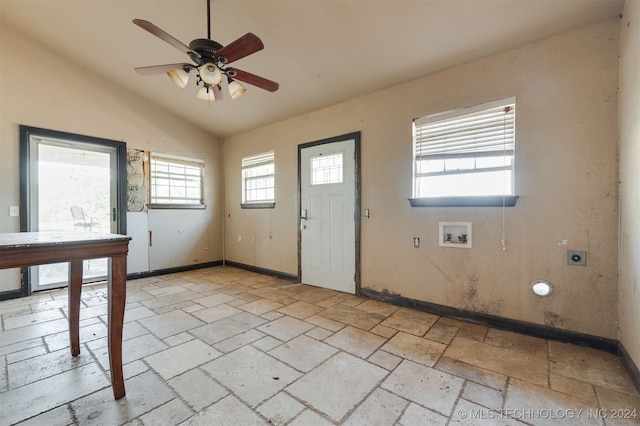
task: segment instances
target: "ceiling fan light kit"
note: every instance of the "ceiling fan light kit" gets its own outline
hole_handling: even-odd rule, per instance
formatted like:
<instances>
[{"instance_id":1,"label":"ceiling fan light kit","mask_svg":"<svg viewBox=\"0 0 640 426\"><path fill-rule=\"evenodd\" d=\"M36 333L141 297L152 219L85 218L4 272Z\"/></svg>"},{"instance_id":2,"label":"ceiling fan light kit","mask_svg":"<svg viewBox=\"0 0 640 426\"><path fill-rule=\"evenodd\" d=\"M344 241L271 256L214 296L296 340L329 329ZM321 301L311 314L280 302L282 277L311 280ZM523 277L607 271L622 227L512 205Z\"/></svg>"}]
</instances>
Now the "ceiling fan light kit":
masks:
<instances>
[{"instance_id":1,"label":"ceiling fan light kit","mask_svg":"<svg viewBox=\"0 0 640 426\"><path fill-rule=\"evenodd\" d=\"M238 98L246 92L246 88L243 85L236 81L230 78L228 78L228 89L230 93L231 98L234 99Z\"/></svg>"},{"instance_id":2,"label":"ceiling fan light kit","mask_svg":"<svg viewBox=\"0 0 640 426\"><path fill-rule=\"evenodd\" d=\"M187 85L189 78L188 72L181 68L178 68L167 71L167 74L170 78L173 83L179 88L184 89Z\"/></svg>"},{"instance_id":3,"label":"ceiling fan light kit","mask_svg":"<svg viewBox=\"0 0 640 426\"><path fill-rule=\"evenodd\" d=\"M222 80L222 73L218 67L214 64L209 62L203 65L199 68L199 75L202 81L207 85L218 85Z\"/></svg>"},{"instance_id":4,"label":"ceiling fan light kit","mask_svg":"<svg viewBox=\"0 0 640 426\"><path fill-rule=\"evenodd\" d=\"M262 41L254 34L248 33L226 46L210 39L210 0L207 0L207 6L209 39L195 39L187 46L152 23L141 19L134 19L133 23L181 51L187 54L194 63L182 63L142 67L134 68L137 73L146 76L166 73L174 84L183 90L188 84L190 70L197 69L196 86L202 85L196 97L209 102L223 99L221 84L223 77L227 77L228 88L231 99L236 99L246 92L246 88L236 80L273 92L278 90L279 84L265 78L235 68L227 67L228 64L254 53L264 48Z\"/></svg>"},{"instance_id":5,"label":"ceiling fan light kit","mask_svg":"<svg viewBox=\"0 0 640 426\"><path fill-rule=\"evenodd\" d=\"M197 99L198 99L209 102L213 102L217 99L215 99L215 95L212 87L208 86L204 86L199 89L197 96L196 94Z\"/></svg>"}]
</instances>

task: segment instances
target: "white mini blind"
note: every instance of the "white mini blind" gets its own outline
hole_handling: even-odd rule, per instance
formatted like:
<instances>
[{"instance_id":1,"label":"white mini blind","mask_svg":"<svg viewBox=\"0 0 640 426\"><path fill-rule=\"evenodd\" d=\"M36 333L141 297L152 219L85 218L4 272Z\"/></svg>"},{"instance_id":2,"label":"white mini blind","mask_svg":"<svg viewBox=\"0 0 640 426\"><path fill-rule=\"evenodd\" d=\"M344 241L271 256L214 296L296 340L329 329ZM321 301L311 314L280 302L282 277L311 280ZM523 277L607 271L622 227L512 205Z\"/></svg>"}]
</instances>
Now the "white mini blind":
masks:
<instances>
[{"instance_id":1,"label":"white mini blind","mask_svg":"<svg viewBox=\"0 0 640 426\"><path fill-rule=\"evenodd\" d=\"M513 195L514 190L515 128L515 97L504 99L471 107L423 117L413 121L414 143L413 190L414 198Z\"/></svg>"},{"instance_id":2,"label":"white mini blind","mask_svg":"<svg viewBox=\"0 0 640 426\"><path fill-rule=\"evenodd\" d=\"M460 158L468 157L489 156L499 154L513 155L515 148L515 97L489 103L462 110L433 115L414 120L414 130L415 156L416 160L427 158L445 158L453 156Z\"/></svg>"},{"instance_id":3,"label":"white mini blind","mask_svg":"<svg viewBox=\"0 0 640 426\"><path fill-rule=\"evenodd\" d=\"M242 158L242 168L251 167L264 164L273 163L274 161L274 151L254 155Z\"/></svg>"},{"instance_id":4,"label":"white mini blind","mask_svg":"<svg viewBox=\"0 0 640 426\"><path fill-rule=\"evenodd\" d=\"M151 153L150 170L151 192L151 204L188 205L203 205L203 186L204 160L181 157L162 154Z\"/></svg>"}]
</instances>

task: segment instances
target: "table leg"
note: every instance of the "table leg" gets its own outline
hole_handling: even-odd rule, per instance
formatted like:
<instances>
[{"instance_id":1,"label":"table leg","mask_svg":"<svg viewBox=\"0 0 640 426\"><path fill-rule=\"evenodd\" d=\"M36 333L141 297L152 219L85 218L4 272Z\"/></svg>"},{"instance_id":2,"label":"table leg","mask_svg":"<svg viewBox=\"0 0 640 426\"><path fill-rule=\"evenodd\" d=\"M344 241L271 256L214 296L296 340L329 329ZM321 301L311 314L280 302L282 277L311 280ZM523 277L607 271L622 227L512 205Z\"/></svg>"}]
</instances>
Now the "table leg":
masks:
<instances>
[{"instance_id":1,"label":"table leg","mask_svg":"<svg viewBox=\"0 0 640 426\"><path fill-rule=\"evenodd\" d=\"M123 326L126 296L126 256L117 256L109 259L110 267L110 277L108 281L108 335L109 357L112 385L114 396L116 400L125 396L124 380L122 366L122 346Z\"/></svg>"},{"instance_id":2,"label":"table leg","mask_svg":"<svg viewBox=\"0 0 640 426\"><path fill-rule=\"evenodd\" d=\"M70 262L69 269L69 284L68 291L69 301L68 305L69 313L69 321L70 343L71 352L72 356L76 356L80 354L79 329L80 307L82 284L83 262L82 260L75 260Z\"/></svg>"}]
</instances>

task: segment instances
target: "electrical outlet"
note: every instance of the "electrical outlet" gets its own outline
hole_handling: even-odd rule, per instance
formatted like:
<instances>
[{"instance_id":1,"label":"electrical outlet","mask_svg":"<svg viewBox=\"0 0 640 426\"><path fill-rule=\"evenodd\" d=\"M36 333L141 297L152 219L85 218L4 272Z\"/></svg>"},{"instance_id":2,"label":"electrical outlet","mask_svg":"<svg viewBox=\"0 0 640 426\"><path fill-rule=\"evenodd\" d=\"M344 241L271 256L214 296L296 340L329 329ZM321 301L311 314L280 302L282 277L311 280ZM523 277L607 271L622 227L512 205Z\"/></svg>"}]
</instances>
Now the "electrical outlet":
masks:
<instances>
[{"instance_id":1,"label":"electrical outlet","mask_svg":"<svg viewBox=\"0 0 640 426\"><path fill-rule=\"evenodd\" d=\"M415 248L419 248L420 246L420 238L418 237L414 237L413 240L413 244Z\"/></svg>"},{"instance_id":2,"label":"electrical outlet","mask_svg":"<svg viewBox=\"0 0 640 426\"><path fill-rule=\"evenodd\" d=\"M19 215L19 206L9 206L9 216L14 217L18 217Z\"/></svg>"},{"instance_id":3,"label":"electrical outlet","mask_svg":"<svg viewBox=\"0 0 640 426\"><path fill-rule=\"evenodd\" d=\"M587 256L587 251L579 251L567 250L566 261L568 265L586 266Z\"/></svg>"}]
</instances>

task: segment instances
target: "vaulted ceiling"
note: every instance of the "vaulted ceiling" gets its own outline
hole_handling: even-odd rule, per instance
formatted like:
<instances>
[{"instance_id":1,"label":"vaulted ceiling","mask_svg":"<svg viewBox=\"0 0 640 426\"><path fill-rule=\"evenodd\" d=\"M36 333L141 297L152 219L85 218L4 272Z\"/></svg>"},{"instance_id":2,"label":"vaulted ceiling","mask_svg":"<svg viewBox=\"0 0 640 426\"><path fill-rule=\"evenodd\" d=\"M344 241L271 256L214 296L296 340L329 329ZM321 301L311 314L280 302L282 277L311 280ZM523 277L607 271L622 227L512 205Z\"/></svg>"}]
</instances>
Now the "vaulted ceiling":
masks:
<instances>
[{"instance_id":1,"label":"vaulted ceiling","mask_svg":"<svg viewBox=\"0 0 640 426\"><path fill-rule=\"evenodd\" d=\"M190 61L188 56L133 24L133 18L148 20L184 43L207 36L207 0L0 0L1 24L14 29L78 66L97 75L96 84L105 79L112 81L219 137L225 137L327 106L530 42L620 15L624 0L211 0L212 39L224 45L251 31L263 40L266 49L234 62L236 67L278 82L281 89L272 93L247 85L247 94L237 99L208 104L196 98L194 78L184 90L177 89L165 75L145 77L133 72L134 67ZM389 103L402 101L390 98Z\"/></svg>"}]
</instances>

